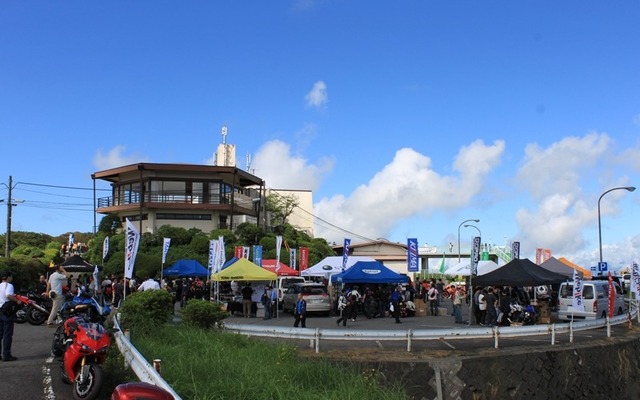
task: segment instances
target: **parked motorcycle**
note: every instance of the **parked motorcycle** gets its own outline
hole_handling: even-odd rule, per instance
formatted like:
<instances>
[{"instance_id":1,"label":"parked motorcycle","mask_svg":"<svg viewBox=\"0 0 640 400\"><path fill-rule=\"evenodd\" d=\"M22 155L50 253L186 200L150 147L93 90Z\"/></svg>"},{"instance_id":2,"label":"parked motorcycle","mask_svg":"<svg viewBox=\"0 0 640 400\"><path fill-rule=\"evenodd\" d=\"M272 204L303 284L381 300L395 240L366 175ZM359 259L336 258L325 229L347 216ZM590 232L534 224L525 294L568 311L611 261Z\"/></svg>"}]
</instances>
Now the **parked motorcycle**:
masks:
<instances>
[{"instance_id":1,"label":"parked motorcycle","mask_svg":"<svg viewBox=\"0 0 640 400\"><path fill-rule=\"evenodd\" d=\"M42 325L48 318L52 308L52 302L48 299L37 293L29 292L27 296L31 301L28 307L26 316L26 320L32 325Z\"/></svg>"},{"instance_id":2,"label":"parked motorcycle","mask_svg":"<svg viewBox=\"0 0 640 400\"><path fill-rule=\"evenodd\" d=\"M96 399L99 395L103 379L102 365L105 360L107 352L110 346L110 332L102 325L110 311L108 306L101 306L95 298L84 295L74 297L74 301L65 303L61 311L60 316L65 322L55 331L52 346L52 353L57 356L63 355L61 376L63 381L74 385L73 397L78 400L87 400Z\"/></svg>"},{"instance_id":3,"label":"parked motorcycle","mask_svg":"<svg viewBox=\"0 0 640 400\"><path fill-rule=\"evenodd\" d=\"M30 304L30 300L27 296L19 294L15 295L18 300L19 306L15 314L14 322L21 324L27 322L27 316L28 308Z\"/></svg>"}]
</instances>

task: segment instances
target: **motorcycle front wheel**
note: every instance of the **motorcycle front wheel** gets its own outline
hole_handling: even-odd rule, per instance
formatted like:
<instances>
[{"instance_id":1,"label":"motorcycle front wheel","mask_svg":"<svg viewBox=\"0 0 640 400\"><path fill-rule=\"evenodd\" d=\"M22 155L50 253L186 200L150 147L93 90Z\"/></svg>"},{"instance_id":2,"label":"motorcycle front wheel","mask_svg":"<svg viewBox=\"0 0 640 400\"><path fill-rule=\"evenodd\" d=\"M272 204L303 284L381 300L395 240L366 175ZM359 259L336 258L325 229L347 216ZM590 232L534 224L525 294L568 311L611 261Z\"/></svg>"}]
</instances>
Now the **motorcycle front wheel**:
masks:
<instances>
[{"instance_id":1,"label":"motorcycle front wheel","mask_svg":"<svg viewBox=\"0 0 640 400\"><path fill-rule=\"evenodd\" d=\"M47 319L49 315L33 307L30 307L27 312L26 317L27 322L28 322L32 325L42 325Z\"/></svg>"},{"instance_id":2,"label":"motorcycle front wheel","mask_svg":"<svg viewBox=\"0 0 640 400\"><path fill-rule=\"evenodd\" d=\"M74 383L74 391L73 395L75 400L93 400L98 398L103 380L103 372L100 365L91 363L84 366L88 369L86 378L81 383L82 375L80 372L76 377L76 381Z\"/></svg>"}]
</instances>

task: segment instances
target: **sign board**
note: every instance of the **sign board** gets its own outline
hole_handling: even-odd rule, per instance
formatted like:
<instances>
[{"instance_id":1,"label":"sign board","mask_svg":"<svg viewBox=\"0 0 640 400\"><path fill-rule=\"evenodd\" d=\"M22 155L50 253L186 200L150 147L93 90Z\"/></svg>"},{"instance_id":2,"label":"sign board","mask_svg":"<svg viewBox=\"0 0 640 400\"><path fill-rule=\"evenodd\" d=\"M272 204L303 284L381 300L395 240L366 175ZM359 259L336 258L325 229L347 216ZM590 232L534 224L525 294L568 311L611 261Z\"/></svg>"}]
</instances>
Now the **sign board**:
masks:
<instances>
[{"instance_id":1,"label":"sign board","mask_svg":"<svg viewBox=\"0 0 640 400\"><path fill-rule=\"evenodd\" d=\"M599 262L598 265L598 271L601 272L608 272L608 267L607 262Z\"/></svg>"}]
</instances>

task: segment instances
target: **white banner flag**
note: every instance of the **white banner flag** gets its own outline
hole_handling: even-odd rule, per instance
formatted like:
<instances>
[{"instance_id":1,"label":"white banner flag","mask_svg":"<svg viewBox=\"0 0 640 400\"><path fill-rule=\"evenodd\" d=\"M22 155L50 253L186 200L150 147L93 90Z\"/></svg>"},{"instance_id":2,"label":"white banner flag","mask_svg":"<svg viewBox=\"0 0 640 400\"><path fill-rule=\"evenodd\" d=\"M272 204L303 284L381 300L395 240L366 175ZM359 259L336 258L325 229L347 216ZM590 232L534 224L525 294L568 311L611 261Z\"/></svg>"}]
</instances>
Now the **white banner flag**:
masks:
<instances>
[{"instance_id":1,"label":"white banner flag","mask_svg":"<svg viewBox=\"0 0 640 400\"><path fill-rule=\"evenodd\" d=\"M224 238L223 236L219 236L218 241L218 255L217 259L216 272L220 272L221 271L223 266L226 261L226 255L224 242Z\"/></svg>"},{"instance_id":2,"label":"white banner flag","mask_svg":"<svg viewBox=\"0 0 640 400\"><path fill-rule=\"evenodd\" d=\"M633 261L631 272L630 289L632 293L635 293L635 298L638 299L640 294L640 270L638 266L638 263L634 262Z\"/></svg>"},{"instance_id":3,"label":"white banner flag","mask_svg":"<svg viewBox=\"0 0 640 400\"><path fill-rule=\"evenodd\" d=\"M170 246L171 238L164 238L163 243L163 249L162 260L162 264L164 264L166 260L166 256L168 252Z\"/></svg>"},{"instance_id":4,"label":"white banner flag","mask_svg":"<svg viewBox=\"0 0 640 400\"><path fill-rule=\"evenodd\" d=\"M282 236L276 236L276 262L276 272L280 270L280 255L282 243Z\"/></svg>"},{"instance_id":5,"label":"white banner flag","mask_svg":"<svg viewBox=\"0 0 640 400\"><path fill-rule=\"evenodd\" d=\"M135 260L138 250L140 237L140 234L132 223L126 218L126 235L125 270L124 274L126 279L131 279L133 275Z\"/></svg>"},{"instance_id":6,"label":"white banner flag","mask_svg":"<svg viewBox=\"0 0 640 400\"><path fill-rule=\"evenodd\" d=\"M573 276L573 296L572 303L573 311L578 311L585 312L583 301L583 293L582 295L583 288L583 284L582 279L578 273L576 269L574 269Z\"/></svg>"},{"instance_id":7,"label":"white banner flag","mask_svg":"<svg viewBox=\"0 0 640 400\"><path fill-rule=\"evenodd\" d=\"M103 242L103 254L102 259L104 263L104 261L108 253L109 249L109 236L105 237L105 238Z\"/></svg>"}]
</instances>

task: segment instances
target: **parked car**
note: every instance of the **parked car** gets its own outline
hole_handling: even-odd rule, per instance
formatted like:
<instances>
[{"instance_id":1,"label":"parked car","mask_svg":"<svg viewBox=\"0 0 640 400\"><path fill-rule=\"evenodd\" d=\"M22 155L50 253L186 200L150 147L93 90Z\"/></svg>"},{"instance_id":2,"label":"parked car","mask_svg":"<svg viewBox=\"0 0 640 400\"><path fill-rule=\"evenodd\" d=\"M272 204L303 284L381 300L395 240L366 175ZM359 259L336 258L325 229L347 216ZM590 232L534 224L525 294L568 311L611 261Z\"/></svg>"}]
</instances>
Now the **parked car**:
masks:
<instances>
[{"instance_id":1,"label":"parked car","mask_svg":"<svg viewBox=\"0 0 640 400\"><path fill-rule=\"evenodd\" d=\"M331 310L331 303L327 288L324 284L318 283L294 283L288 287L284 294L282 303L284 312L293 312L295 308L295 304L299 293L301 293L307 304L307 313L322 313L328 316Z\"/></svg>"},{"instance_id":2,"label":"parked car","mask_svg":"<svg viewBox=\"0 0 640 400\"><path fill-rule=\"evenodd\" d=\"M292 284L297 283L304 283L307 281L303 277L287 276L282 276L277 278L277 282L278 298L280 309L282 306L283 296L286 291Z\"/></svg>"},{"instance_id":3,"label":"parked car","mask_svg":"<svg viewBox=\"0 0 640 400\"><path fill-rule=\"evenodd\" d=\"M573 282L565 282L560 285L558 303L558 319L562 321L577 320L603 318L607 317L609 304L609 283L605 280L587 280L583 282L582 298L585 311L581 311L573 310ZM622 289L618 283L614 281L613 283L616 291L614 306L614 315L622 315L625 311L625 304Z\"/></svg>"}]
</instances>

